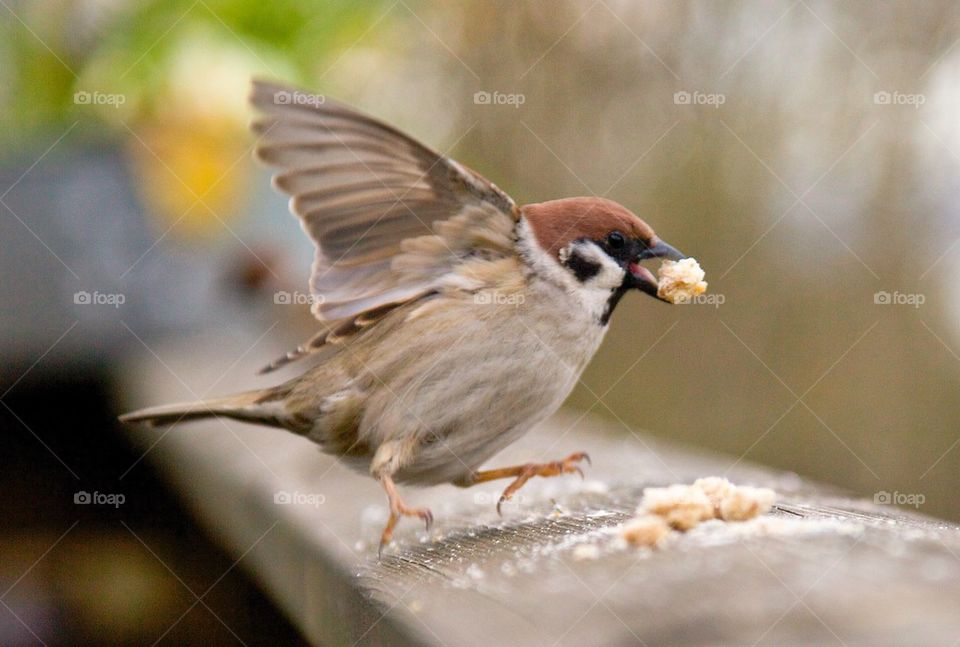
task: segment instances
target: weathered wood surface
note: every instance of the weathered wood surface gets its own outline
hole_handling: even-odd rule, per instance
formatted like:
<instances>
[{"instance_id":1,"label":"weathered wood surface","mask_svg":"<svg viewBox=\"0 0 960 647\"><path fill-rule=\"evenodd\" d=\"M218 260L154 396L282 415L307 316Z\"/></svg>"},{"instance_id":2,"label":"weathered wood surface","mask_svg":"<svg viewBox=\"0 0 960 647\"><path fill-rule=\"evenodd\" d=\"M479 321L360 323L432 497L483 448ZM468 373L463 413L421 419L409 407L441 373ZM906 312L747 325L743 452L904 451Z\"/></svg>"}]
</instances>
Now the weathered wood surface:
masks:
<instances>
[{"instance_id":1,"label":"weathered wood surface","mask_svg":"<svg viewBox=\"0 0 960 647\"><path fill-rule=\"evenodd\" d=\"M561 457L575 450L589 450L594 461L585 481L570 477L532 481L498 518L495 508L499 482L468 490L446 487L406 491L410 503L431 506L437 521L429 533L411 519L401 523L393 545L378 562L375 543L388 510L376 482L348 471L303 439L272 430L216 421L163 431L134 430L131 435L163 469L206 526L221 539L311 641L326 644L546 645L565 644L735 644L952 645L960 641L960 529L953 525L863 500L726 457L700 455L597 420L563 414L534 431L491 463L497 465ZM777 509L765 521L767 533L743 533L746 527L712 522L655 551L617 548L611 541L611 529L631 515L645 486L690 482L706 475L726 475L737 483L773 487L781 496ZM250 385L220 375L231 362L217 347L225 342L196 343L154 349L128 367L131 405L189 399L216 384L215 394ZM576 546L587 542L602 546L598 559L583 559ZM260 362L242 360L230 375L246 375ZM276 504L274 496L285 491L304 503Z\"/></svg>"}]
</instances>

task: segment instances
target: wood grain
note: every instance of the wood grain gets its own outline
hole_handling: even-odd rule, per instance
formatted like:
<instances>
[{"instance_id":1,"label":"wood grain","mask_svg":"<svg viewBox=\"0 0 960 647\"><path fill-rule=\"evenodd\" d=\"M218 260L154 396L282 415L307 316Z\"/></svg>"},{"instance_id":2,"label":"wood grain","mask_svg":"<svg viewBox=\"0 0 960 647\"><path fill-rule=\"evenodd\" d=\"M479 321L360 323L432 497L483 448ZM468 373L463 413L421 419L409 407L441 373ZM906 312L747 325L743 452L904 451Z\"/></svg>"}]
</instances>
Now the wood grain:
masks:
<instances>
[{"instance_id":1,"label":"wood grain","mask_svg":"<svg viewBox=\"0 0 960 647\"><path fill-rule=\"evenodd\" d=\"M710 456L667 444L641 431L566 413L541 426L491 462L491 466L559 458L573 451L588 450L594 460L584 482L573 476L532 481L499 517L494 510L500 482L465 490L447 486L406 491L410 504L431 506L437 520L431 532L406 519L380 562L376 557L376 541L387 512L383 495L374 481L348 471L303 439L273 430L217 421L163 431L131 430L130 435L164 471L206 527L230 549L306 636L316 644L544 645L727 644L951 645L960 640L960 534L958 527L891 506L884 506L725 456ZM618 547L614 528L633 513L644 487L689 482L708 475L726 475L736 483L773 487L780 495L778 506L757 530L713 521L655 551ZM193 342L159 348L133 362L126 369L131 407L201 395L231 363L220 344ZM217 394L250 386L227 378L217 383ZM582 544L598 545L598 559L578 559ZM304 503L275 504L277 493L297 494Z\"/></svg>"}]
</instances>

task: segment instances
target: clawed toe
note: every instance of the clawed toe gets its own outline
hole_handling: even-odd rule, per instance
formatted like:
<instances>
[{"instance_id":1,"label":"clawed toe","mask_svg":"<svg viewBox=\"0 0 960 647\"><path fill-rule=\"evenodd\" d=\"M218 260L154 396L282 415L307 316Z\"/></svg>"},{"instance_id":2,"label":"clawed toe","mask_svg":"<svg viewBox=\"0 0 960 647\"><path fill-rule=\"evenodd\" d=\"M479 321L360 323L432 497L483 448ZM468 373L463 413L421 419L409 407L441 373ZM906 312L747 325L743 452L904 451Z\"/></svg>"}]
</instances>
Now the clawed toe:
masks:
<instances>
[{"instance_id":1,"label":"clawed toe","mask_svg":"<svg viewBox=\"0 0 960 647\"><path fill-rule=\"evenodd\" d=\"M429 531L433 523L434 518L432 513L429 509L423 508L418 508L410 511L417 516L425 522L425 529Z\"/></svg>"},{"instance_id":2,"label":"clawed toe","mask_svg":"<svg viewBox=\"0 0 960 647\"><path fill-rule=\"evenodd\" d=\"M514 481L505 488L497 503L497 512L502 516L502 504L507 501L531 478L535 476L548 477L571 473L580 474L581 480L585 478L583 471L577 463L584 460L588 464L593 465L589 456L586 452L576 452L559 461L544 463L533 463L472 473L468 485L504 478L514 478Z\"/></svg>"},{"instance_id":3,"label":"clawed toe","mask_svg":"<svg viewBox=\"0 0 960 647\"><path fill-rule=\"evenodd\" d=\"M587 453L583 452L577 452L569 456L562 461L561 462L563 473L577 473L583 481L585 478L583 471L576 463L584 460L588 465L592 465L591 459Z\"/></svg>"},{"instance_id":4,"label":"clawed toe","mask_svg":"<svg viewBox=\"0 0 960 647\"><path fill-rule=\"evenodd\" d=\"M502 516L502 504L507 501L531 478L535 476L548 477L571 473L579 474L582 480L586 477L577 463L584 460L591 465L590 458L585 452L577 452L560 461L540 464L527 464L513 469L512 475L517 478L504 490L497 504L497 513ZM495 471L486 473L499 476L502 472Z\"/></svg>"},{"instance_id":5,"label":"clawed toe","mask_svg":"<svg viewBox=\"0 0 960 647\"><path fill-rule=\"evenodd\" d=\"M433 523L434 518L432 512L426 508L409 508L401 506L396 509L391 511L387 524L382 534L378 550L378 558L382 558L382 552L384 547L392 541L393 531L402 516L414 516L424 521L426 530L429 531Z\"/></svg>"},{"instance_id":6,"label":"clawed toe","mask_svg":"<svg viewBox=\"0 0 960 647\"><path fill-rule=\"evenodd\" d=\"M412 517L416 517L424 521L426 530L429 530L432 525L434 517L431 511L426 508L410 508L402 507L391 514L398 518L403 516Z\"/></svg>"},{"instance_id":7,"label":"clawed toe","mask_svg":"<svg viewBox=\"0 0 960 647\"><path fill-rule=\"evenodd\" d=\"M406 506L397 491L392 479L385 475L379 478L387 494L390 506L390 515L381 537L377 556L381 558L383 549L392 539L394 530L400 519L405 516L413 516L423 520L427 531L431 528L434 518L432 512L427 508L414 508Z\"/></svg>"}]
</instances>

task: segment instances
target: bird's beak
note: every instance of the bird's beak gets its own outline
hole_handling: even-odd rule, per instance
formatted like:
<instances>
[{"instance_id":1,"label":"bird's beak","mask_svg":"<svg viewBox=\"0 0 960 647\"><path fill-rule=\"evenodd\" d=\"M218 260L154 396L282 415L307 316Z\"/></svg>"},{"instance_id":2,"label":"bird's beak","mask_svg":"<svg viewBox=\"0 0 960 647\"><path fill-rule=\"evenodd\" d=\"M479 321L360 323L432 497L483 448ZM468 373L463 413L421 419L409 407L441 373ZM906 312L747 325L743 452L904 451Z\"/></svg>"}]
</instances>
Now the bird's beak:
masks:
<instances>
[{"instance_id":1,"label":"bird's beak","mask_svg":"<svg viewBox=\"0 0 960 647\"><path fill-rule=\"evenodd\" d=\"M680 260L686 257L683 253L657 238L652 244L645 246L634 262L630 263L629 269L634 287L651 296L667 302L657 296L658 288L658 280L650 270L640 265L641 261L653 258L664 258L672 260Z\"/></svg>"},{"instance_id":2,"label":"bird's beak","mask_svg":"<svg viewBox=\"0 0 960 647\"><path fill-rule=\"evenodd\" d=\"M676 261L686 258L686 255L670 245L661 240L657 239L652 245L646 247L640 254L640 260L652 258L665 258Z\"/></svg>"}]
</instances>

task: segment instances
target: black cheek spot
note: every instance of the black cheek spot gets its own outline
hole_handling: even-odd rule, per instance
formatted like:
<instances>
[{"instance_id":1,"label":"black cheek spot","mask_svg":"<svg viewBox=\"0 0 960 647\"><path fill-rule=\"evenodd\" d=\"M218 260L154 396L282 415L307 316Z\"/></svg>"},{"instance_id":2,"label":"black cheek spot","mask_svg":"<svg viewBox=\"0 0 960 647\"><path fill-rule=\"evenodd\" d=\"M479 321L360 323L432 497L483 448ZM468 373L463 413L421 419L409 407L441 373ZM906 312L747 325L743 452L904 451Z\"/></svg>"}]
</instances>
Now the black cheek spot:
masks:
<instances>
[{"instance_id":1,"label":"black cheek spot","mask_svg":"<svg viewBox=\"0 0 960 647\"><path fill-rule=\"evenodd\" d=\"M575 252L570 255L565 264L574 274L578 280L582 283L597 275L601 269L600 264L587 260Z\"/></svg>"}]
</instances>

